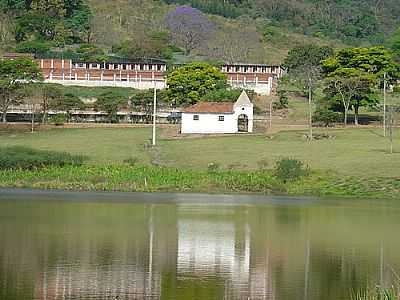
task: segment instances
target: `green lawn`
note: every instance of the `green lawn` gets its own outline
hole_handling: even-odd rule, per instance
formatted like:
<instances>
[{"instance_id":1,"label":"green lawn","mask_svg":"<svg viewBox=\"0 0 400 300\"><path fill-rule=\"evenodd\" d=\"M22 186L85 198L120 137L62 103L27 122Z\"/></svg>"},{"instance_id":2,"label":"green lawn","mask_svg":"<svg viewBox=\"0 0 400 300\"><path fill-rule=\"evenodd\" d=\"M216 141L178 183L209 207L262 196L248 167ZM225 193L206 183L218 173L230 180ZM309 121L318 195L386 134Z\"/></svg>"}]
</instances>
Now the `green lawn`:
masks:
<instances>
[{"instance_id":1,"label":"green lawn","mask_svg":"<svg viewBox=\"0 0 400 300\"><path fill-rule=\"evenodd\" d=\"M142 163L148 164L156 153L158 161L167 166L200 169L206 169L208 164L213 162L220 164L222 168L243 169L258 169L261 161L268 161L268 166L272 168L276 159L283 157L292 157L300 159L306 163L314 170L333 170L344 175L359 175L369 177L377 176L400 177L400 139L398 135L395 140L395 154L387 154L388 140L383 138L379 129L363 129L329 130L328 133L336 138L316 141L309 143L303 137L303 133L295 131L276 134L271 138L260 136L231 136L161 140L156 151L150 151L144 146L150 142L151 128L109 128L107 129L59 129L30 133L0 133L0 141L2 146L15 145L23 145L35 148L59 151L65 151L75 154L83 154L89 156L89 163L121 163L124 159L136 157Z\"/></svg>"},{"instance_id":2,"label":"green lawn","mask_svg":"<svg viewBox=\"0 0 400 300\"><path fill-rule=\"evenodd\" d=\"M82 154L89 157L89 163L121 163L123 160L134 157L138 158L142 163L150 163L150 154L145 149L145 145L149 140L151 133L150 129L146 128L93 128L91 129L54 129L32 133L26 132L0 132L0 142L2 146L22 145L38 149L44 150L65 151L74 154Z\"/></svg>"}]
</instances>

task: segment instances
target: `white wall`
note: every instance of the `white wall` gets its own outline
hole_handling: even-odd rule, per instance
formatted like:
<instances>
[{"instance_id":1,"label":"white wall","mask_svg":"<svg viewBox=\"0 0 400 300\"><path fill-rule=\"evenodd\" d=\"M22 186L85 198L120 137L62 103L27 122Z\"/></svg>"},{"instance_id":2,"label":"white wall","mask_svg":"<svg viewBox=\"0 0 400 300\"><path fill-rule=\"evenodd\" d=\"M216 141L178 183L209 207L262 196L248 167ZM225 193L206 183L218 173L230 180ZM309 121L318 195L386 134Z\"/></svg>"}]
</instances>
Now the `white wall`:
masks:
<instances>
[{"instance_id":1,"label":"white wall","mask_svg":"<svg viewBox=\"0 0 400 300\"><path fill-rule=\"evenodd\" d=\"M230 114L206 113L182 113L182 123L181 132L184 133L233 133L237 132L237 127L235 119L235 114L231 113ZM199 120L197 121L193 120L193 115L199 115ZM219 121L219 116L224 116L224 121Z\"/></svg>"},{"instance_id":2,"label":"white wall","mask_svg":"<svg viewBox=\"0 0 400 300\"><path fill-rule=\"evenodd\" d=\"M239 115L243 114L247 115L249 120L248 127L248 132L253 132L253 105L249 106L243 107L234 107L234 113L219 113L182 113L181 133L185 134L196 133L202 134L225 133L238 133L238 121ZM192 119L194 115L199 115L199 120L196 121ZM219 121L219 116L224 116L224 121Z\"/></svg>"},{"instance_id":3,"label":"white wall","mask_svg":"<svg viewBox=\"0 0 400 300\"><path fill-rule=\"evenodd\" d=\"M238 81L232 80L228 80L228 83L232 88L239 89L253 90L256 93L262 95L269 95L273 92L272 91L273 80L271 76L268 81L269 82L257 82L259 83L251 82Z\"/></svg>"},{"instance_id":4,"label":"white wall","mask_svg":"<svg viewBox=\"0 0 400 300\"><path fill-rule=\"evenodd\" d=\"M154 81L149 80L147 81L117 81L119 80L113 81L87 80L57 80L53 79L51 80L45 80L45 82L50 83L55 83L67 86L75 86L98 87L127 87L142 90L154 89ZM155 81L157 89L165 89L166 85L165 81Z\"/></svg>"}]
</instances>

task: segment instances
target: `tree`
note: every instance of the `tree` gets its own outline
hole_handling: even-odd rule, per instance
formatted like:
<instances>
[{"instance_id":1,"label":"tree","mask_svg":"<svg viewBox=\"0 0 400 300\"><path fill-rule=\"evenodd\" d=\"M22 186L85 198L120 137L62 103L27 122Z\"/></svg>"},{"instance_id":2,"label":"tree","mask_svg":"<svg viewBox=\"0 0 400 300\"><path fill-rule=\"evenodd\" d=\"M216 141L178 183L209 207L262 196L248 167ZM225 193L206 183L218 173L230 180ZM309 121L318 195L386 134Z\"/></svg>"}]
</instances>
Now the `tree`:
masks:
<instances>
[{"instance_id":1,"label":"tree","mask_svg":"<svg viewBox=\"0 0 400 300\"><path fill-rule=\"evenodd\" d=\"M143 113L144 113L144 121L149 124L152 120L153 116L153 112L154 90L149 89L151 90L139 91L135 92L130 98L130 103L132 108L134 107L135 111L139 111ZM157 102L158 106L161 106L165 101L165 92L163 91L157 91Z\"/></svg>"},{"instance_id":2,"label":"tree","mask_svg":"<svg viewBox=\"0 0 400 300\"><path fill-rule=\"evenodd\" d=\"M219 69L206 63L198 62L196 63L192 63L179 68L174 71L167 76L168 94L168 98L176 104L194 104L200 100L205 95L209 92L226 87L226 79L225 75L221 73Z\"/></svg>"},{"instance_id":3,"label":"tree","mask_svg":"<svg viewBox=\"0 0 400 300\"><path fill-rule=\"evenodd\" d=\"M374 88L379 87L385 73L389 74L393 82L399 78L399 67L395 62L390 52L383 47L379 47L363 48L348 48L338 51L334 56L323 61L323 71L328 83L327 91L335 102L337 98L341 99L344 108L345 118L345 125L347 120L347 114L349 109L353 108L355 113L355 124L358 125L359 108L363 106L372 106L378 103L378 98L374 94Z\"/></svg>"},{"instance_id":4,"label":"tree","mask_svg":"<svg viewBox=\"0 0 400 300\"><path fill-rule=\"evenodd\" d=\"M207 51L211 57L221 60L227 63L234 63L251 61L255 62L263 57L263 53L257 53L260 51L264 51L260 35L255 28L251 28L246 24L241 23L237 24L225 23L218 26L218 29L212 40L207 43Z\"/></svg>"},{"instance_id":5,"label":"tree","mask_svg":"<svg viewBox=\"0 0 400 300\"><path fill-rule=\"evenodd\" d=\"M20 89L32 83L43 79L42 74L37 64L30 59L24 58L17 58L19 59L12 60L8 59L0 60L0 111L2 114L2 120L5 124L7 112L10 106L14 104L18 104L20 99Z\"/></svg>"},{"instance_id":6,"label":"tree","mask_svg":"<svg viewBox=\"0 0 400 300\"><path fill-rule=\"evenodd\" d=\"M80 41L83 36L89 35L92 15L90 9L85 0L0 0L0 9L8 15L16 19L15 39L19 41L36 39L39 40L48 40L53 41L58 45L63 45L67 42L74 41Z\"/></svg>"},{"instance_id":7,"label":"tree","mask_svg":"<svg viewBox=\"0 0 400 300\"><path fill-rule=\"evenodd\" d=\"M172 53L168 40L168 33L164 32L154 32L149 34L142 32L141 34L137 34L132 39L124 41L117 45L113 45L113 52L125 57L134 59L139 57L142 58L172 58Z\"/></svg>"},{"instance_id":8,"label":"tree","mask_svg":"<svg viewBox=\"0 0 400 300\"><path fill-rule=\"evenodd\" d=\"M0 11L0 45L7 45L12 39L12 19L8 16ZM0 46L1 49L3 47L1 46Z\"/></svg>"},{"instance_id":9,"label":"tree","mask_svg":"<svg viewBox=\"0 0 400 300\"><path fill-rule=\"evenodd\" d=\"M302 46L296 47L289 51L287 58L285 59L284 66L287 68L289 76L295 81L301 84L306 89L308 94L309 114L309 139L312 140L313 138L312 122L313 118L312 104L313 100L313 95L318 84L322 77L322 68L321 61L333 54L333 49L329 47L323 46L322 47L314 45L304 45Z\"/></svg>"},{"instance_id":10,"label":"tree","mask_svg":"<svg viewBox=\"0 0 400 300\"><path fill-rule=\"evenodd\" d=\"M355 112L356 110L355 119L355 124L358 125L358 109L360 105L367 101L371 92L371 85L373 78L367 74L359 72L358 73L352 72L354 73L343 75L337 75L329 79L328 86L325 90L325 93L330 96L333 101L340 101L343 107L344 117L344 125L347 126L348 117L348 113L351 107L355 105Z\"/></svg>"},{"instance_id":11,"label":"tree","mask_svg":"<svg viewBox=\"0 0 400 300\"><path fill-rule=\"evenodd\" d=\"M170 31L172 38L176 45L183 47L186 51L187 55L191 54L192 51L197 48L206 41L213 30L213 24L209 21L207 17L198 10L188 6L178 6L175 10L168 14L165 20L165 24Z\"/></svg>"},{"instance_id":12,"label":"tree","mask_svg":"<svg viewBox=\"0 0 400 300\"><path fill-rule=\"evenodd\" d=\"M42 119L41 121L44 125L47 121L47 115L48 111L52 105L53 102L63 98L63 92L62 88L58 85L52 84L42 84L38 87L41 93L41 101L40 106L41 104Z\"/></svg>"},{"instance_id":13,"label":"tree","mask_svg":"<svg viewBox=\"0 0 400 300\"><path fill-rule=\"evenodd\" d=\"M396 57L397 60L400 60L400 26L391 37L389 40L389 46L390 48L393 52Z\"/></svg>"},{"instance_id":14,"label":"tree","mask_svg":"<svg viewBox=\"0 0 400 300\"><path fill-rule=\"evenodd\" d=\"M77 50L76 51L82 61L100 62L108 60L107 59L107 57L102 49L95 45L91 44L81 44Z\"/></svg>"},{"instance_id":15,"label":"tree","mask_svg":"<svg viewBox=\"0 0 400 300\"><path fill-rule=\"evenodd\" d=\"M67 116L67 120L69 121L74 110L80 110L85 109L85 105L83 101L77 96L73 94L69 93L64 94L61 98L54 99L54 101L51 101L50 104L49 108L52 109L65 112Z\"/></svg>"},{"instance_id":16,"label":"tree","mask_svg":"<svg viewBox=\"0 0 400 300\"><path fill-rule=\"evenodd\" d=\"M125 106L127 106L127 99L120 95L111 91L109 91L100 95L95 103L95 108L102 111L106 112L108 116L110 123L118 122L117 115L118 111Z\"/></svg>"}]
</instances>

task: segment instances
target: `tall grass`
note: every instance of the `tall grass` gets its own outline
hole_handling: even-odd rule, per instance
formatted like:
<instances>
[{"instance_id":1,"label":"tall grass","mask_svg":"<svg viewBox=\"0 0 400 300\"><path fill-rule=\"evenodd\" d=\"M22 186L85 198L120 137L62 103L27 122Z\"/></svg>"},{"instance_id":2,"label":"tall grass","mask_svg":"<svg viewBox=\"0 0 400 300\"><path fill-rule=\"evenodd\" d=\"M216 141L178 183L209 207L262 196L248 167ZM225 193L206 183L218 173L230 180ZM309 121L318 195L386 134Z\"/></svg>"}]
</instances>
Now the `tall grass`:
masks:
<instances>
[{"instance_id":1,"label":"tall grass","mask_svg":"<svg viewBox=\"0 0 400 300\"><path fill-rule=\"evenodd\" d=\"M62 152L49 151L37 150L25 147L19 146L14 146L12 147L0 148L0 170L14 170L19 169L26 170L30 170L42 168L48 166L65 166L69 165L78 166L82 165L85 159L85 156L73 155Z\"/></svg>"},{"instance_id":2,"label":"tall grass","mask_svg":"<svg viewBox=\"0 0 400 300\"><path fill-rule=\"evenodd\" d=\"M194 192L217 193L255 193L280 195L303 195L375 198L398 198L398 188L393 181L379 182L379 188L374 187L375 182L371 183L347 177L344 185L340 180L342 179L328 174L312 173L308 176L292 182L285 183L274 175L272 171L264 170L250 171L228 170L220 169L211 171L207 170L197 170L150 166L143 166L136 164L116 165L83 165L45 166L41 168L16 169L0 170L0 187L4 187L75 190L94 191L119 191L158 192ZM382 191L382 186L386 187Z\"/></svg>"},{"instance_id":3,"label":"tall grass","mask_svg":"<svg viewBox=\"0 0 400 300\"><path fill-rule=\"evenodd\" d=\"M377 287L377 288L364 291L360 292L362 291L357 292L352 295L351 300L400 300L400 291L396 288L395 287L389 288L383 288Z\"/></svg>"}]
</instances>

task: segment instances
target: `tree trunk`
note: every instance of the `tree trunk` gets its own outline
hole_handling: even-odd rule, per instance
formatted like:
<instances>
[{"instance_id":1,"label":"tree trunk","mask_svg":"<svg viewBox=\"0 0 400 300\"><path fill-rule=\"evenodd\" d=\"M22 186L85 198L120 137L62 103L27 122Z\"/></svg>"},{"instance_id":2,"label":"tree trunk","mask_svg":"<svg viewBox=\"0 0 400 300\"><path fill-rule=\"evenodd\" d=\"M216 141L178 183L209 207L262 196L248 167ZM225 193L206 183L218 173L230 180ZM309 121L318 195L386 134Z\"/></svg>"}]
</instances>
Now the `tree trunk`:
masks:
<instances>
[{"instance_id":1,"label":"tree trunk","mask_svg":"<svg viewBox=\"0 0 400 300\"><path fill-rule=\"evenodd\" d=\"M2 123L7 123L7 117L6 119L7 113L7 111L4 111L2 114Z\"/></svg>"},{"instance_id":2,"label":"tree trunk","mask_svg":"<svg viewBox=\"0 0 400 300\"><path fill-rule=\"evenodd\" d=\"M312 89L310 84L309 91L309 97L308 101L309 107L309 138L311 142L313 139L313 135L312 112Z\"/></svg>"},{"instance_id":3,"label":"tree trunk","mask_svg":"<svg viewBox=\"0 0 400 300\"><path fill-rule=\"evenodd\" d=\"M34 107L32 107L32 111L31 126L31 131L33 134L34 130L34 117L35 119L34 111Z\"/></svg>"},{"instance_id":4,"label":"tree trunk","mask_svg":"<svg viewBox=\"0 0 400 300\"><path fill-rule=\"evenodd\" d=\"M47 111L45 110L44 109L41 122L43 125L46 124L47 124Z\"/></svg>"},{"instance_id":5,"label":"tree trunk","mask_svg":"<svg viewBox=\"0 0 400 300\"><path fill-rule=\"evenodd\" d=\"M357 127L359 124L358 120L359 114L359 105L356 104L354 107L355 115L354 123Z\"/></svg>"},{"instance_id":6,"label":"tree trunk","mask_svg":"<svg viewBox=\"0 0 400 300\"><path fill-rule=\"evenodd\" d=\"M347 108L345 108L344 113L344 127L348 126L347 125L347 122L348 112Z\"/></svg>"}]
</instances>

